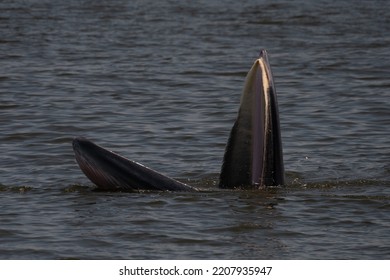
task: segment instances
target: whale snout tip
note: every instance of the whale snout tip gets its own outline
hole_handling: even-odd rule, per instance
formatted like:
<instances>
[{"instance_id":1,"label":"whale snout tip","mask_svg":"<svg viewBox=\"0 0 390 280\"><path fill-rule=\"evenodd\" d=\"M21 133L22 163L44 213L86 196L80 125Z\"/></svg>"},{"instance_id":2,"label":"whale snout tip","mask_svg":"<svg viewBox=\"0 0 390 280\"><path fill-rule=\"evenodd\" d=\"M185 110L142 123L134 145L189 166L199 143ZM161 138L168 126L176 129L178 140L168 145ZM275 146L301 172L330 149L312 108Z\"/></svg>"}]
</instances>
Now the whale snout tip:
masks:
<instances>
[{"instance_id":1,"label":"whale snout tip","mask_svg":"<svg viewBox=\"0 0 390 280\"><path fill-rule=\"evenodd\" d=\"M81 136L77 136L73 138L72 142L75 143L84 143L91 142L86 138Z\"/></svg>"},{"instance_id":2,"label":"whale snout tip","mask_svg":"<svg viewBox=\"0 0 390 280\"><path fill-rule=\"evenodd\" d=\"M90 142L90 141L83 137L77 136L73 138L72 143L73 148L76 152L76 150L80 150L80 147L84 144L86 144Z\"/></svg>"},{"instance_id":3,"label":"whale snout tip","mask_svg":"<svg viewBox=\"0 0 390 280\"><path fill-rule=\"evenodd\" d=\"M267 55L267 53L266 49L261 49L259 54L259 58L264 57L268 56Z\"/></svg>"},{"instance_id":4,"label":"whale snout tip","mask_svg":"<svg viewBox=\"0 0 390 280\"><path fill-rule=\"evenodd\" d=\"M73 137L72 142L73 146L80 144L78 143L84 138L77 136L75 137Z\"/></svg>"}]
</instances>

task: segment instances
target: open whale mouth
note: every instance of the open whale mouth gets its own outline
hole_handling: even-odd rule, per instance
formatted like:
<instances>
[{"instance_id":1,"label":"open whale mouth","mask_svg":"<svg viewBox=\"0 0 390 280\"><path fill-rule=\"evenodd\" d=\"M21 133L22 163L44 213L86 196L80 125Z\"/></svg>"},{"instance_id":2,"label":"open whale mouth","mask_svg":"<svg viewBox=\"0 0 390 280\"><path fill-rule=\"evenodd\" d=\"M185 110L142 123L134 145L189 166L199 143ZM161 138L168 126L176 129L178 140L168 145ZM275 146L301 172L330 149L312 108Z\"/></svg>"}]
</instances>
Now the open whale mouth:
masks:
<instances>
[{"instance_id":1,"label":"open whale mouth","mask_svg":"<svg viewBox=\"0 0 390 280\"><path fill-rule=\"evenodd\" d=\"M174 191L193 191L197 189L161 174L138 163L127 159L113 152L107 150L82 137L78 137L73 140L73 148L76 160L84 174L100 189L105 190L151 190Z\"/></svg>"},{"instance_id":2,"label":"open whale mouth","mask_svg":"<svg viewBox=\"0 0 390 280\"><path fill-rule=\"evenodd\" d=\"M231 131L227 145L221 170L219 188L225 188L271 186L284 184L284 168L277 99L273 78L266 51L262 50L259 57L254 63L247 75L236 120ZM129 160L94 143L82 137L73 139L73 148L76 160L84 174L101 190L115 190L119 189L132 190L192 191L196 191L197 189L175 180L133 161Z\"/></svg>"}]
</instances>

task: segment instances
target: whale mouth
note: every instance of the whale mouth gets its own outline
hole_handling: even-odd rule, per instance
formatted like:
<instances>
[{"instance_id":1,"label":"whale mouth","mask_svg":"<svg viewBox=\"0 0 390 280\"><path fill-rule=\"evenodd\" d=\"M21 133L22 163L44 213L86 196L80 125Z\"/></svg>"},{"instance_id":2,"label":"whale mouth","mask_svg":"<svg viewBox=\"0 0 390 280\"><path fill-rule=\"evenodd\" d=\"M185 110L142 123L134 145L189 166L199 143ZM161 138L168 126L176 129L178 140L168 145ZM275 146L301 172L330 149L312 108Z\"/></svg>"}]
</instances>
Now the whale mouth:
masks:
<instances>
[{"instance_id":1,"label":"whale mouth","mask_svg":"<svg viewBox=\"0 0 390 280\"><path fill-rule=\"evenodd\" d=\"M118 160L114 155L99 146L84 138L78 137L73 140L73 148L75 155L76 160L80 168L87 177L100 189L108 190L125 189L132 190L133 188L122 183L123 178L113 175L116 173L120 174L118 170L112 170L111 166L114 166L113 161Z\"/></svg>"},{"instance_id":2,"label":"whale mouth","mask_svg":"<svg viewBox=\"0 0 390 280\"><path fill-rule=\"evenodd\" d=\"M271 69L266 51L262 50L247 75L236 120L231 131L226 147L220 175L219 188L252 187L284 185L284 168L277 98ZM197 191L197 189L163 175L136 162L129 160L82 137L78 137L73 140L73 148L77 162L83 172L100 190L129 190L133 191L144 190L175 191Z\"/></svg>"},{"instance_id":3,"label":"whale mouth","mask_svg":"<svg viewBox=\"0 0 390 280\"><path fill-rule=\"evenodd\" d=\"M255 187L280 185L284 185L284 168L282 152L282 145L280 132L279 117L276 93L271 69L266 51L262 50L259 57L254 63L247 75L243 91L241 97L240 107L227 144L220 176L220 182L219 186L222 188L229 188L255 186Z\"/></svg>"},{"instance_id":4,"label":"whale mouth","mask_svg":"<svg viewBox=\"0 0 390 280\"><path fill-rule=\"evenodd\" d=\"M83 137L76 137L72 142L76 160L80 168L87 177L101 190L127 190L131 191L148 190L177 191L194 191L198 190L185 184L168 177L146 167L141 164L127 159L94 143Z\"/></svg>"}]
</instances>

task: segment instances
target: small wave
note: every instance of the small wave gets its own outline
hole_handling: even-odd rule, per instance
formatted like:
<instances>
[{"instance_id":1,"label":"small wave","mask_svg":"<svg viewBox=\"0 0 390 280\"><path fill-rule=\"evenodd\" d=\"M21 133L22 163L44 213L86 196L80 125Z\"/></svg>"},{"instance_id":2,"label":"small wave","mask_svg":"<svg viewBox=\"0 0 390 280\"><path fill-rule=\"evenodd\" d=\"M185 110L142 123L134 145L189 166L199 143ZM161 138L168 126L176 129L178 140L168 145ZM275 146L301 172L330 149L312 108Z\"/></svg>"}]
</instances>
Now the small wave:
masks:
<instances>
[{"instance_id":1,"label":"small wave","mask_svg":"<svg viewBox=\"0 0 390 280\"><path fill-rule=\"evenodd\" d=\"M32 190L34 188L27 186L8 186L1 184L0 185L0 192L10 192L21 193L25 193Z\"/></svg>"}]
</instances>

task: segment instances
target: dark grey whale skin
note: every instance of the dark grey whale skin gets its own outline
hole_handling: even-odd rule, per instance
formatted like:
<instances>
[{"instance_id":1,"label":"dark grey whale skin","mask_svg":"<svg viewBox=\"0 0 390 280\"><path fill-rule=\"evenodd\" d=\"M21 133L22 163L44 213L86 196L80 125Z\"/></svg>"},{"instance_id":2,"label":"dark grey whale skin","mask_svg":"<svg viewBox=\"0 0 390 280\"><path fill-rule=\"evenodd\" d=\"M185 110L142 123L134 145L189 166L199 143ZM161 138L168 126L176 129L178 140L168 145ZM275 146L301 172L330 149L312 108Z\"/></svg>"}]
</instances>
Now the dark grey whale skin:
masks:
<instances>
[{"instance_id":1,"label":"dark grey whale skin","mask_svg":"<svg viewBox=\"0 0 390 280\"><path fill-rule=\"evenodd\" d=\"M113 191L116 190L127 190L131 191L146 190L169 191L196 191L196 189L190 186L161 174L136 162L129 160L94 143L82 137L73 138L73 149L75 153L76 160L84 174L101 190Z\"/></svg>"},{"instance_id":2,"label":"dark grey whale skin","mask_svg":"<svg viewBox=\"0 0 390 280\"><path fill-rule=\"evenodd\" d=\"M219 186L220 188L253 187L272 186L283 185L285 181L283 155L277 99L273 78L266 51L262 50L259 57L254 63L247 75L243 92L241 98L240 107L227 144L221 169Z\"/></svg>"},{"instance_id":3,"label":"dark grey whale skin","mask_svg":"<svg viewBox=\"0 0 390 280\"><path fill-rule=\"evenodd\" d=\"M266 51L262 50L259 57L254 63L246 78L244 89L241 98L240 107L227 144L221 170L219 188L248 188L280 185L284 185L284 168L277 99L270 67ZM167 191L197 191L197 189L161 174L136 162L127 159L96 144L82 137L76 137L73 141L73 148L76 160L81 170L99 189L108 191L121 190L137 191L142 190Z\"/></svg>"}]
</instances>

